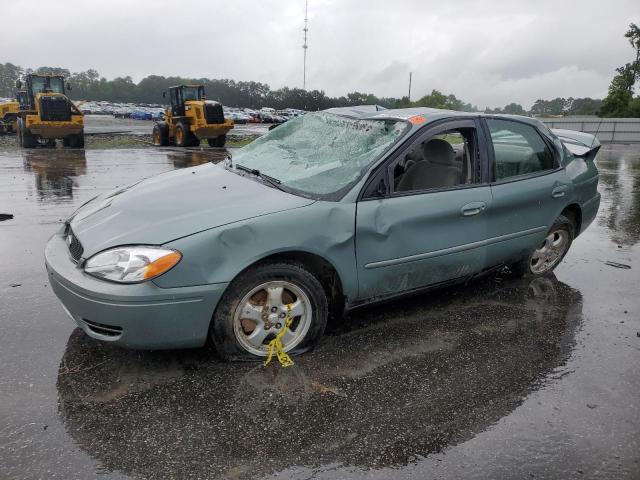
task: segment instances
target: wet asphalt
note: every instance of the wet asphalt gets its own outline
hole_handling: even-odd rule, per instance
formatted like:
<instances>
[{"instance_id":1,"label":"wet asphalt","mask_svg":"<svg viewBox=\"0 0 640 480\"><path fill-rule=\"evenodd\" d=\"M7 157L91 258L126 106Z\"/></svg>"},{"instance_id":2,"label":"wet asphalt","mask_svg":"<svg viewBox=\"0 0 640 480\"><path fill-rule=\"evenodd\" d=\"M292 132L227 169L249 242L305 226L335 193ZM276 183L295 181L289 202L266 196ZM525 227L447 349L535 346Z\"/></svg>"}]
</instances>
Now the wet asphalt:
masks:
<instances>
[{"instance_id":1,"label":"wet asphalt","mask_svg":"<svg viewBox=\"0 0 640 480\"><path fill-rule=\"evenodd\" d=\"M158 149L0 151L0 212L15 215L0 225L0 479L181 479L185 478L364 479L492 479L557 478L640 479L640 146L605 146L598 157L602 203L597 221L579 238L553 276L530 281L499 274L472 283L353 313L330 327L319 347L286 369L249 364L222 364L211 349L161 352L128 351L91 340L68 319L48 286L43 260L44 243L66 217L87 200L100 192L164 171L220 160L223 151Z\"/></svg>"}]
</instances>

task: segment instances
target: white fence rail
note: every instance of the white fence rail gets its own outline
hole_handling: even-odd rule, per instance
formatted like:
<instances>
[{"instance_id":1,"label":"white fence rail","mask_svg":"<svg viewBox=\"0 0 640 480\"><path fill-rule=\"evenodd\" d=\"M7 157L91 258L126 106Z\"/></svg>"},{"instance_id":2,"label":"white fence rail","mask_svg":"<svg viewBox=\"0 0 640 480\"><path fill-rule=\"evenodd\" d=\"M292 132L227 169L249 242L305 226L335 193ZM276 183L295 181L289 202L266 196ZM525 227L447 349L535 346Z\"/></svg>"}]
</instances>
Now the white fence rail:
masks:
<instances>
[{"instance_id":1,"label":"white fence rail","mask_svg":"<svg viewBox=\"0 0 640 480\"><path fill-rule=\"evenodd\" d=\"M640 118L606 118L584 117L567 117L563 118L538 118L550 128L574 130L592 134L596 136L601 143L640 143Z\"/></svg>"}]
</instances>

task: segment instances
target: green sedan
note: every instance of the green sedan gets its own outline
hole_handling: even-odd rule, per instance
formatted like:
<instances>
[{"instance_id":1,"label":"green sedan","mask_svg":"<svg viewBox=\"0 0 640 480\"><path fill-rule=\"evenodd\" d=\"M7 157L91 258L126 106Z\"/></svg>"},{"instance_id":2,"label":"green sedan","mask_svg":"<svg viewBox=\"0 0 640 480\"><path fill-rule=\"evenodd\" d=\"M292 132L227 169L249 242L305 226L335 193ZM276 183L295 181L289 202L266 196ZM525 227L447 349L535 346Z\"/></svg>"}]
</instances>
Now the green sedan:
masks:
<instances>
[{"instance_id":1,"label":"green sedan","mask_svg":"<svg viewBox=\"0 0 640 480\"><path fill-rule=\"evenodd\" d=\"M347 309L465 281L507 266L516 275L544 275L556 268L574 240L595 218L600 202L594 158L600 145L594 136L578 132L552 131L533 118L458 112L423 108L386 110L371 105L305 114L279 126L219 164L209 164L158 175L96 197L77 210L47 244L45 255L50 284L72 319L92 338L133 348L154 349L201 347L210 339L224 360L264 359L276 338L286 353L297 354L312 348L322 337L329 315L339 318Z\"/></svg>"}]
</instances>

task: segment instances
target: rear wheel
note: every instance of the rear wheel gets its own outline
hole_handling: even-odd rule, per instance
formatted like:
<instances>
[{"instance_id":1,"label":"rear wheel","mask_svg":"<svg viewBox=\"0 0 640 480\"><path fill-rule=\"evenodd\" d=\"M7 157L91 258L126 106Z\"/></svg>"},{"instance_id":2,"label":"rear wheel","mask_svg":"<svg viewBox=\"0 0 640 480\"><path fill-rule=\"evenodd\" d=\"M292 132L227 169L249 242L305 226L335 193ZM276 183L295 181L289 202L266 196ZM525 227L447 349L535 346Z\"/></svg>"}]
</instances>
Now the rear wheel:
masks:
<instances>
[{"instance_id":1,"label":"rear wheel","mask_svg":"<svg viewBox=\"0 0 640 480\"><path fill-rule=\"evenodd\" d=\"M166 146L169 144L168 133L168 126L164 123L154 125L153 132L153 144L157 146Z\"/></svg>"},{"instance_id":2,"label":"rear wheel","mask_svg":"<svg viewBox=\"0 0 640 480\"><path fill-rule=\"evenodd\" d=\"M217 137L207 139L207 141L210 147L214 147L221 148L225 146L226 140L226 135L222 135Z\"/></svg>"},{"instance_id":3,"label":"rear wheel","mask_svg":"<svg viewBox=\"0 0 640 480\"><path fill-rule=\"evenodd\" d=\"M213 318L210 335L220 356L226 360L260 360L267 356L270 342L283 328L287 329L282 338L283 349L287 352L293 354L301 353L312 348L322 335L327 323L327 299L323 288L316 278L302 266L294 263L269 263L249 269L232 282L220 301ZM292 322L288 328L284 326L289 315Z\"/></svg>"},{"instance_id":4,"label":"rear wheel","mask_svg":"<svg viewBox=\"0 0 640 480\"><path fill-rule=\"evenodd\" d=\"M569 250L575 235L575 227L573 222L564 215L560 215L551 228L542 242L530 255L518 262L510 265L510 269L515 276L540 276L551 272L561 261Z\"/></svg>"},{"instance_id":5,"label":"rear wheel","mask_svg":"<svg viewBox=\"0 0 640 480\"><path fill-rule=\"evenodd\" d=\"M18 130L17 134L18 142L19 146L23 148L35 148L37 145L37 140L36 136L32 135L31 133L25 125L23 119L19 117L18 122Z\"/></svg>"}]
</instances>

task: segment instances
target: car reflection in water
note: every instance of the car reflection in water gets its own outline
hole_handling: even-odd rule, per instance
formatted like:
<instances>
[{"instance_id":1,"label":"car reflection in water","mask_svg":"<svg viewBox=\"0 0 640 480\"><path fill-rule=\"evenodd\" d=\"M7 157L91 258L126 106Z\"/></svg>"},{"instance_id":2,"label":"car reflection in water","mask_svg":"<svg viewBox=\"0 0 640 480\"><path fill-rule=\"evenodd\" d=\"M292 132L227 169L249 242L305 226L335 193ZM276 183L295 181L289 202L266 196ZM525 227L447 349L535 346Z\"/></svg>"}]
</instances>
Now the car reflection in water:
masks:
<instances>
[{"instance_id":1,"label":"car reflection in water","mask_svg":"<svg viewBox=\"0 0 640 480\"><path fill-rule=\"evenodd\" d=\"M23 149L22 153L23 157L23 165L25 172L33 173L38 197L42 201L67 201L73 198L74 189L77 185L75 178L86 174L87 164L85 151L73 149L56 150L55 155L48 149L37 149L33 150Z\"/></svg>"},{"instance_id":2,"label":"car reflection in water","mask_svg":"<svg viewBox=\"0 0 640 480\"><path fill-rule=\"evenodd\" d=\"M70 435L107 469L153 478L247 478L284 470L338 464L364 469L403 465L471 438L511 412L569 358L582 316L582 294L551 277L523 281L500 276L356 313L332 328L315 351L296 359L295 366L283 369L275 364L264 370L260 364L220 364L210 350L183 352L144 352L124 350L91 340L78 329L70 336L60 367L57 385L61 415Z\"/></svg>"}]
</instances>

